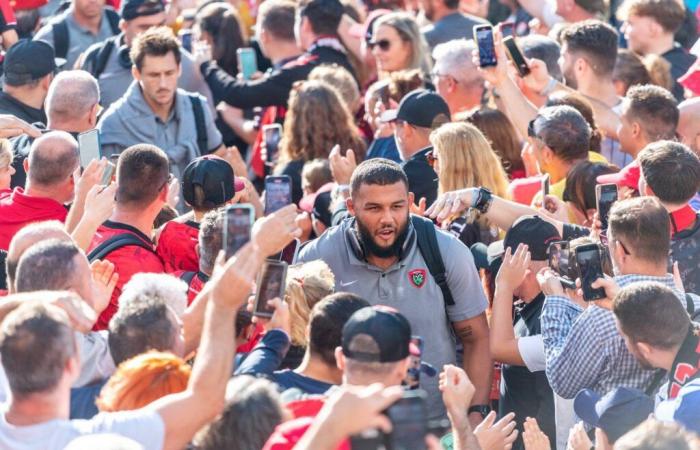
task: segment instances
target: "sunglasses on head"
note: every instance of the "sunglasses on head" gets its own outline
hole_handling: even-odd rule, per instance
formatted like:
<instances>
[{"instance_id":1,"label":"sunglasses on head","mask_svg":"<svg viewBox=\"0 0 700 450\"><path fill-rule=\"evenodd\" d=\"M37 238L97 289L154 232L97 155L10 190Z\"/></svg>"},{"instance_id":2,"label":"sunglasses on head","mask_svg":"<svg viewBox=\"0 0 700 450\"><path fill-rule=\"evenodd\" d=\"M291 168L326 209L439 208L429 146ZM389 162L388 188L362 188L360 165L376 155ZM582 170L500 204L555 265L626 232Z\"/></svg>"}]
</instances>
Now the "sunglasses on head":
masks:
<instances>
[{"instance_id":1,"label":"sunglasses on head","mask_svg":"<svg viewBox=\"0 0 700 450\"><path fill-rule=\"evenodd\" d=\"M379 49L383 51L387 51L389 50L391 46L391 42L389 40L383 39L382 40L376 41L370 41L368 44L370 48L370 49L374 49L375 47L379 47Z\"/></svg>"}]
</instances>

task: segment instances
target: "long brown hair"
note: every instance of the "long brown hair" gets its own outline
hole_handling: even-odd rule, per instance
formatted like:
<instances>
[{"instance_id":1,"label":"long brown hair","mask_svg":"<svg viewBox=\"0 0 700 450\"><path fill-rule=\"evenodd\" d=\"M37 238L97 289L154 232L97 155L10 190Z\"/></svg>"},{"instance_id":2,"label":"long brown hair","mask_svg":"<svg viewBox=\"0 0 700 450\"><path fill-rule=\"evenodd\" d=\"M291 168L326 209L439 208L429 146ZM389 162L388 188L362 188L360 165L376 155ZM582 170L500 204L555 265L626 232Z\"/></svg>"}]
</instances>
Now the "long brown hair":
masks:
<instances>
[{"instance_id":1,"label":"long brown hair","mask_svg":"<svg viewBox=\"0 0 700 450\"><path fill-rule=\"evenodd\" d=\"M475 111L467 117L467 121L477 127L484 135L490 143L493 150L501 159L503 167L509 175L513 171L524 170L524 165L521 156L521 144L517 136L517 132L507 116L498 110L487 108L482 108Z\"/></svg>"},{"instance_id":2,"label":"long brown hair","mask_svg":"<svg viewBox=\"0 0 700 450\"><path fill-rule=\"evenodd\" d=\"M318 158L327 158L331 150L337 143L343 152L349 148L354 150L358 160L363 160L366 149L366 145L361 136L352 116L335 88L323 82L317 81L307 81L295 85L291 93L289 101L289 109L285 118L281 146L280 163L283 164L293 160L309 161Z\"/></svg>"}]
</instances>

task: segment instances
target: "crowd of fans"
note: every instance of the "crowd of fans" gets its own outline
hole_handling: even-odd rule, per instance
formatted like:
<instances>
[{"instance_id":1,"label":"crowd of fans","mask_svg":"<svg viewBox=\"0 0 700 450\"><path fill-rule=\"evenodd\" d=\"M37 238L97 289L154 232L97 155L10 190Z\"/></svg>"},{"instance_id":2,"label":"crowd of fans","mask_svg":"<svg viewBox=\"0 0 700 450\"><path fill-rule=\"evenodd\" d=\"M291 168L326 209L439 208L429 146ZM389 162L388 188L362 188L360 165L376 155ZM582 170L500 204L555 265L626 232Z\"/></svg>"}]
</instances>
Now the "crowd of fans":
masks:
<instances>
[{"instance_id":1,"label":"crowd of fans","mask_svg":"<svg viewBox=\"0 0 700 450\"><path fill-rule=\"evenodd\" d=\"M363 449L700 450L700 80L699 3L691 0L0 0L1 83L0 102L0 450Z\"/></svg>"}]
</instances>

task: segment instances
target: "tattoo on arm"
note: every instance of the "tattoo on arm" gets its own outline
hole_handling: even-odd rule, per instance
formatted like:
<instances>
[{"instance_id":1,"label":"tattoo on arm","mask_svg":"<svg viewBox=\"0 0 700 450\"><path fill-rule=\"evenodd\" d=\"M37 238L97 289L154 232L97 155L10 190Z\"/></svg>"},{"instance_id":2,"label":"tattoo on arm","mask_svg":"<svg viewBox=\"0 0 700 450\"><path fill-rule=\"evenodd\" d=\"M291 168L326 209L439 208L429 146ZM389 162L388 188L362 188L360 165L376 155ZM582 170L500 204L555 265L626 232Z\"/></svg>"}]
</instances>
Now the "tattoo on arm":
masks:
<instances>
[{"instance_id":1,"label":"tattoo on arm","mask_svg":"<svg viewBox=\"0 0 700 450\"><path fill-rule=\"evenodd\" d=\"M469 325L458 328L454 328L457 335L460 339L470 338L473 334L472 327Z\"/></svg>"}]
</instances>

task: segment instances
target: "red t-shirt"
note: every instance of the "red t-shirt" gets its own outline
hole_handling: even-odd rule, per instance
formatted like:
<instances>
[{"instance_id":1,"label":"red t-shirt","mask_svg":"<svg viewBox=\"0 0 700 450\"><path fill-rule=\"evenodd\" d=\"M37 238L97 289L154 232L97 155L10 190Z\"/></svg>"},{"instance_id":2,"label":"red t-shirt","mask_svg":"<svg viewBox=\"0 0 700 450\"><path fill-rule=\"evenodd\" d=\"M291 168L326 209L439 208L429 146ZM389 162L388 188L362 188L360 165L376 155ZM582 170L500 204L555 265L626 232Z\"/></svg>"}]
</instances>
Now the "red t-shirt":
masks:
<instances>
[{"instance_id":1,"label":"red t-shirt","mask_svg":"<svg viewBox=\"0 0 700 450\"><path fill-rule=\"evenodd\" d=\"M541 189L542 176L534 176L532 177L520 178L512 180L509 187L513 201L529 206L531 205L534 198Z\"/></svg>"},{"instance_id":2,"label":"red t-shirt","mask_svg":"<svg viewBox=\"0 0 700 450\"><path fill-rule=\"evenodd\" d=\"M196 251L196 246L198 242L199 224L193 221L182 222L172 221L168 221L163 227L159 235L156 251L164 263L166 272L171 273L179 271L184 271L195 272L199 271L199 266L198 257Z\"/></svg>"},{"instance_id":3,"label":"red t-shirt","mask_svg":"<svg viewBox=\"0 0 700 450\"><path fill-rule=\"evenodd\" d=\"M123 287L136 273L164 273L165 269L162 260L155 253L135 245L127 245L113 251L104 258L114 264L115 272L119 274L119 278L109 304L99 317L94 330L102 330L107 329L110 320L118 308L118 300L122 292ZM105 241L117 235L127 233L133 234L148 244L153 245L150 238L134 227L123 223L107 221L98 228L90 246L90 251Z\"/></svg>"},{"instance_id":4,"label":"red t-shirt","mask_svg":"<svg viewBox=\"0 0 700 450\"><path fill-rule=\"evenodd\" d=\"M49 198L29 196L24 194L23 188L18 187L13 190L7 189L0 191L0 249L7 250L12 239L19 230L29 223L50 220L57 220L61 222L65 222L68 211L65 206L54 200Z\"/></svg>"}]
</instances>

